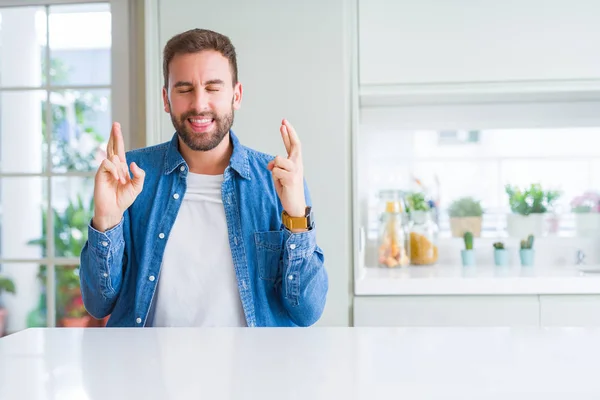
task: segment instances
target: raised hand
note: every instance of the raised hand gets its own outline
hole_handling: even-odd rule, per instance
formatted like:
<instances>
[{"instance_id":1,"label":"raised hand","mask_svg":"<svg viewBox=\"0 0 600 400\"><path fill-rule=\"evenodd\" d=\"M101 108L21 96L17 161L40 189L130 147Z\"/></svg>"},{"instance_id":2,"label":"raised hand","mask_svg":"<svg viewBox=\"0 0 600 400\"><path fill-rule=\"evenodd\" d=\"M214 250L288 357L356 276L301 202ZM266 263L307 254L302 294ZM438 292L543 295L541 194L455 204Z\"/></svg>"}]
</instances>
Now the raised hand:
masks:
<instances>
[{"instance_id":1,"label":"raised hand","mask_svg":"<svg viewBox=\"0 0 600 400\"><path fill-rule=\"evenodd\" d=\"M124 144L120 123L113 123L110 137L107 147L107 158L103 160L95 176L94 199L94 215L92 223L95 229L103 232L117 225L121 220L124 213L142 191L144 182L145 172L132 161L130 168L134 178L131 179L125 156Z\"/></svg>"},{"instance_id":2,"label":"raised hand","mask_svg":"<svg viewBox=\"0 0 600 400\"><path fill-rule=\"evenodd\" d=\"M289 122L284 119L280 128L281 135L287 152L287 159L277 155L268 165L268 169L272 172L275 187L278 195L284 209L291 217L302 217L305 215L306 203L304 191L303 166L301 151L301 144L295 130Z\"/></svg>"}]
</instances>

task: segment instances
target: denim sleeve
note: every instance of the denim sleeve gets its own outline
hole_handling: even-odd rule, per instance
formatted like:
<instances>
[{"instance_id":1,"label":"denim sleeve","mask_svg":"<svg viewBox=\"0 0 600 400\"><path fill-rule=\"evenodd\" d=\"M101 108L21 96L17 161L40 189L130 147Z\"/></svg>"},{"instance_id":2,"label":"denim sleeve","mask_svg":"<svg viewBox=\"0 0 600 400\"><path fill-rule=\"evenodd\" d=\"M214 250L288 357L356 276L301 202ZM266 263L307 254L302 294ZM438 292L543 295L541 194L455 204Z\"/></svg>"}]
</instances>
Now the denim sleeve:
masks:
<instances>
[{"instance_id":1,"label":"denim sleeve","mask_svg":"<svg viewBox=\"0 0 600 400\"><path fill-rule=\"evenodd\" d=\"M321 316L325 305L328 288L328 276L324 266L324 256L322 251L316 243L316 231L314 226L311 230L299 233L293 233L284 227L284 242L282 292L284 305L293 321L300 326L310 326L317 322Z\"/></svg>"},{"instance_id":2,"label":"denim sleeve","mask_svg":"<svg viewBox=\"0 0 600 400\"><path fill-rule=\"evenodd\" d=\"M80 280L82 296L85 308L94 318L101 319L112 313L123 279L123 266L126 259L124 235L123 233L124 217L119 224L104 233L92 228L91 220L88 226L88 239L82 250L80 258Z\"/></svg>"},{"instance_id":3,"label":"denim sleeve","mask_svg":"<svg viewBox=\"0 0 600 400\"><path fill-rule=\"evenodd\" d=\"M282 293L284 305L293 321L300 326L310 326L317 322L321 316L325 306L328 289L328 275L324 266L324 255L322 249L317 245L316 236L316 229L314 225L307 232L293 233L282 225L284 234ZM304 184L305 188L306 204L311 205L310 193L305 180Z\"/></svg>"}]
</instances>

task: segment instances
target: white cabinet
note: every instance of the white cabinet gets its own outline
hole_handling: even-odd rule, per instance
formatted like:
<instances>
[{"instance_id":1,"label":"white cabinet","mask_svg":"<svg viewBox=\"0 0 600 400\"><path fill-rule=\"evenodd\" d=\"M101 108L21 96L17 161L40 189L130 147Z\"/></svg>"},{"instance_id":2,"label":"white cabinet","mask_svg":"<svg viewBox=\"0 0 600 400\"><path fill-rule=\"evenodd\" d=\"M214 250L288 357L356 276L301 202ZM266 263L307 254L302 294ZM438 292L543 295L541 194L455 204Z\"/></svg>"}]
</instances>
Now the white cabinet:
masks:
<instances>
[{"instance_id":1,"label":"white cabinet","mask_svg":"<svg viewBox=\"0 0 600 400\"><path fill-rule=\"evenodd\" d=\"M426 326L535 327L600 327L600 294L570 294L566 295L457 295L439 296L435 295L419 296L354 296L354 326L393 326L397 327Z\"/></svg>"},{"instance_id":2,"label":"white cabinet","mask_svg":"<svg viewBox=\"0 0 600 400\"><path fill-rule=\"evenodd\" d=\"M540 295L540 323L542 327L563 326L586 327L600 327L600 295L588 295Z\"/></svg>"},{"instance_id":3,"label":"white cabinet","mask_svg":"<svg viewBox=\"0 0 600 400\"><path fill-rule=\"evenodd\" d=\"M600 78L600 22L600 2L593 0L527 0L506 2L491 0L395 0L359 0L359 60L361 85L423 84L440 85L458 83L543 81L590 80Z\"/></svg>"},{"instance_id":4,"label":"white cabinet","mask_svg":"<svg viewBox=\"0 0 600 400\"><path fill-rule=\"evenodd\" d=\"M488 326L534 327L539 325L539 305L537 295L525 295L523 296L355 296L354 301L354 326Z\"/></svg>"}]
</instances>

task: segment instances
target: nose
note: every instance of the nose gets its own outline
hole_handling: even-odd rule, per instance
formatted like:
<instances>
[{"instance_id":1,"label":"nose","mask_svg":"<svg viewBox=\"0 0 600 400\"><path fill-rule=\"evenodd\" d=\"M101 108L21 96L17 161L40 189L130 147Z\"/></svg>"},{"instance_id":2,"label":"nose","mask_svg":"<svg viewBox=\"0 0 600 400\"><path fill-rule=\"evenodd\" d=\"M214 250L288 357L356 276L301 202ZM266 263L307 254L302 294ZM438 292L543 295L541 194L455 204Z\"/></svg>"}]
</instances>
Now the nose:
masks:
<instances>
[{"instance_id":1,"label":"nose","mask_svg":"<svg viewBox=\"0 0 600 400\"><path fill-rule=\"evenodd\" d=\"M199 89L194 91L193 101L192 108L198 110L199 112L203 112L209 110L208 94L202 89Z\"/></svg>"}]
</instances>

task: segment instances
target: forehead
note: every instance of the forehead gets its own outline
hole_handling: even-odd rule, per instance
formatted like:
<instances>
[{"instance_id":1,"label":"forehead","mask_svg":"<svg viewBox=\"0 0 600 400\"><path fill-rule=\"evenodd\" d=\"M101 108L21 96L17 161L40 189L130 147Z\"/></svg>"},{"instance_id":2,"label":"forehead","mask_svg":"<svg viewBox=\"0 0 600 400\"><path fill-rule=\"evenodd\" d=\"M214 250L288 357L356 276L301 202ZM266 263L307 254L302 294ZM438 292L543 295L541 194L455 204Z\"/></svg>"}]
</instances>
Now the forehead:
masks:
<instances>
[{"instance_id":1,"label":"forehead","mask_svg":"<svg viewBox=\"0 0 600 400\"><path fill-rule=\"evenodd\" d=\"M216 79L220 79L227 83L232 83L232 78L229 60L220 53L213 50L206 50L201 52L180 54L175 55L169 64L169 83L171 85L180 80L193 81L202 81Z\"/></svg>"}]
</instances>

